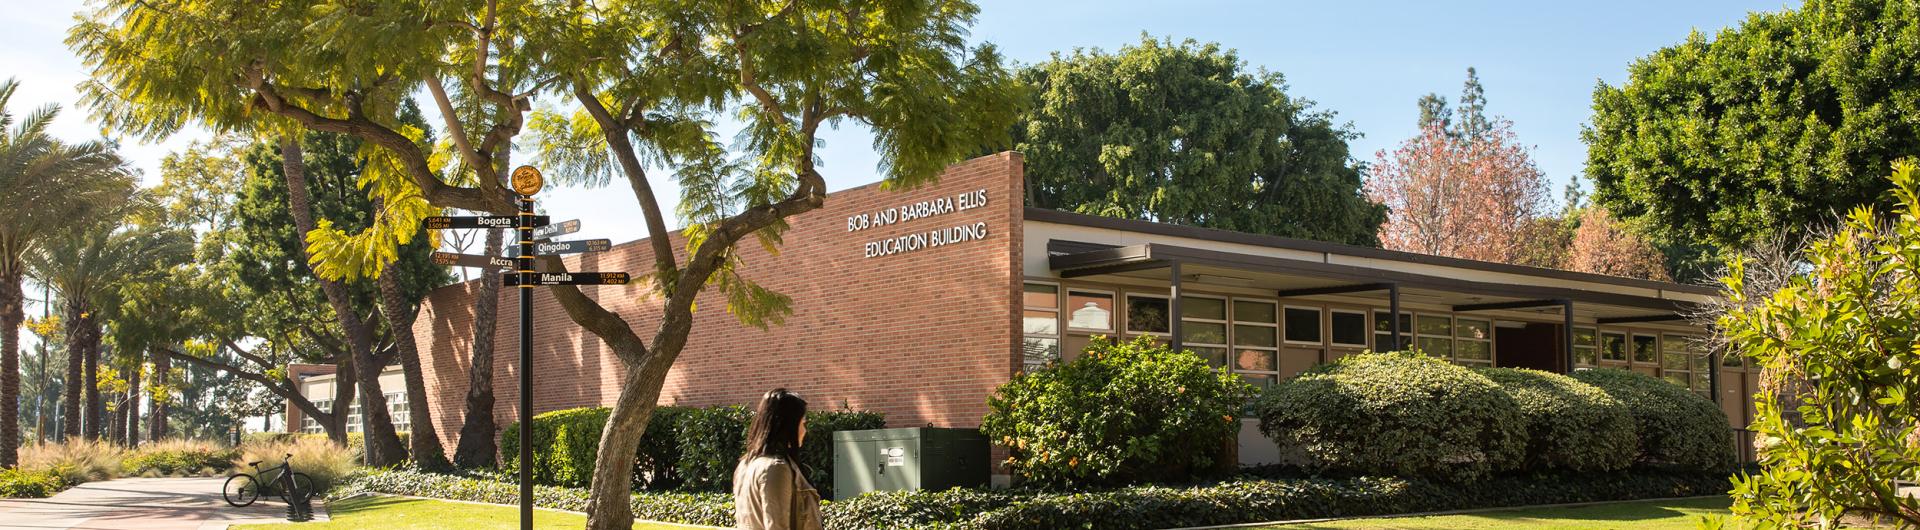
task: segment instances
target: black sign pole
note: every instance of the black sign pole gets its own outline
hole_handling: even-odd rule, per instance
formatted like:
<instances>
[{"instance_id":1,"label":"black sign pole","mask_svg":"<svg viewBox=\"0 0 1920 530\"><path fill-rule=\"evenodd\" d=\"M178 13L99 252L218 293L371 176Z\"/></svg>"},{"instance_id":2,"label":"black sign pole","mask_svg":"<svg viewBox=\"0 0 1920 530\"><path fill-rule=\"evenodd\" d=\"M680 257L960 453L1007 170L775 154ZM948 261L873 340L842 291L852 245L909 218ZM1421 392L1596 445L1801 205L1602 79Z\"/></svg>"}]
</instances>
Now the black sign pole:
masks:
<instances>
[{"instance_id":1,"label":"black sign pole","mask_svg":"<svg viewBox=\"0 0 1920 530\"><path fill-rule=\"evenodd\" d=\"M519 206L517 272L520 291L520 344L519 369L520 409L519 442L520 529L533 530L533 505L534 489L531 480L531 469L533 465L531 427L533 413L531 361L532 314L531 290L534 286L533 199L528 195L520 195Z\"/></svg>"}]
</instances>

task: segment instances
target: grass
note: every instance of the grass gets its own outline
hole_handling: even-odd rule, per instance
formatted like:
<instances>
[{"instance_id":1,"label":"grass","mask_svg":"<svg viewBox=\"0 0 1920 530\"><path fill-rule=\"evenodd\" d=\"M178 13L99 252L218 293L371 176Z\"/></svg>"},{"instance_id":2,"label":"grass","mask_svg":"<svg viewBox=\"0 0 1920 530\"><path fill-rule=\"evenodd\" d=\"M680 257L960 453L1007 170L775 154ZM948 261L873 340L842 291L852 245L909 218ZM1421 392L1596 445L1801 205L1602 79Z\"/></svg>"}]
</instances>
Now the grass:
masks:
<instances>
[{"instance_id":1,"label":"grass","mask_svg":"<svg viewBox=\"0 0 1920 530\"><path fill-rule=\"evenodd\" d=\"M322 523L292 523L234 526L238 530L349 530L372 529L418 530L456 528L467 530L518 529L518 511L516 507L393 497L363 496L331 503L329 507L330 521ZM585 526L585 516L578 514L545 510L535 510L534 528L542 530L576 529ZM636 523L637 530L682 530L701 527L644 523Z\"/></svg>"},{"instance_id":2,"label":"grass","mask_svg":"<svg viewBox=\"0 0 1920 530\"><path fill-rule=\"evenodd\" d=\"M1713 498L1627 502L1577 507L1520 509L1484 512L1472 514L1397 518L1361 519L1262 527L1258 530L1429 530L1469 528L1487 530L1550 528L1573 530L1693 530L1704 515L1728 514L1729 498Z\"/></svg>"}]
</instances>

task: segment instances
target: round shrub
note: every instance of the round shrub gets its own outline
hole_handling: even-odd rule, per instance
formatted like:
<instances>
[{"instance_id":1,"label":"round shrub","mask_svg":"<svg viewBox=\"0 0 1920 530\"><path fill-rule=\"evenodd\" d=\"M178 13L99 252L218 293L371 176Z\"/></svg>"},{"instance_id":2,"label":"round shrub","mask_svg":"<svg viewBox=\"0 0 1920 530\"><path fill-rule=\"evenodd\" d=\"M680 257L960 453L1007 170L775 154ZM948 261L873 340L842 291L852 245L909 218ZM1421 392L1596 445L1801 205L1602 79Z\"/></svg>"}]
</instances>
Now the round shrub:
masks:
<instances>
[{"instance_id":1,"label":"round shrub","mask_svg":"<svg viewBox=\"0 0 1920 530\"><path fill-rule=\"evenodd\" d=\"M1574 372L1573 378L1597 387L1624 404L1635 421L1638 441L1637 458L1641 463L1704 470L1723 470L1736 460L1729 420L1715 403L1689 390L1650 376L1618 369L1597 369Z\"/></svg>"},{"instance_id":2,"label":"round shrub","mask_svg":"<svg viewBox=\"0 0 1920 530\"><path fill-rule=\"evenodd\" d=\"M28 470L16 468L0 468L0 498L46 498L64 489L68 486L56 472L44 470Z\"/></svg>"},{"instance_id":3,"label":"round shrub","mask_svg":"<svg viewBox=\"0 0 1920 530\"><path fill-rule=\"evenodd\" d=\"M576 487L589 485L597 456L598 443L611 409L600 407L558 410L535 415L531 427L533 465L531 470L534 483ZM502 434L501 447L505 468L517 471L520 443L518 422L514 422Z\"/></svg>"},{"instance_id":4,"label":"round shrub","mask_svg":"<svg viewBox=\"0 0 1920 530\"><path fill-rule=\"evenodd\" d=\"M1301 449L1314 467L1335 471L1468 481L1519 466L1526 439L1524 419L1514 401L1490 379L1442 360L1413 353L1367 353L1319 366L1289 381L1271 387L1255 405L1264 433L1281 445Z\"/></svg>"},{"instance_id":5,"label":"round shrub","mask_svg":"<svg viewBox=\"0 0 1920 530\"><path fill-rule=\"evenodd\" d=\"M1564 375L1529 369L1489 368L1475 371L1495 382L1517 405L1525 421L1527 438L1524 465L1531 470L1609 471L1623 469L1632 464L1637 447L1634 420L1625 405L1600 389Z\"/></svg>"},{"instance_id":6,"label":"round shrub","mask_svg":"<svg viewBox=\"0 0 1920 530\"><path fill-rule=\"evenodd\" d=\"M982 433L1010 449L1009 469L1041 486L1093 485L1186 480L1217 465L1239 430L1236 414L1252 394L1252 386L1222 369L1213 369L1191 352L1174 352L1145 338L1118 344L1097 336L1078 359L1017 375L988 398L989 411L982 423Z\"/></svg>"}]
</instances>

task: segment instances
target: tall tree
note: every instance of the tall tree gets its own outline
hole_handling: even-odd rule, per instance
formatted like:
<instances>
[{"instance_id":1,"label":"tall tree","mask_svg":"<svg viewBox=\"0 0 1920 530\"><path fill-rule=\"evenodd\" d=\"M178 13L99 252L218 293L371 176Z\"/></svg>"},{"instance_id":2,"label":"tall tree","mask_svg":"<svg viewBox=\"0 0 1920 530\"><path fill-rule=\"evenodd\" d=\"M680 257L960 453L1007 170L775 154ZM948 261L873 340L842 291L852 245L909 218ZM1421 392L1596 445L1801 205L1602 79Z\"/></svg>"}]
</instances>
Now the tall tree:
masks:
<instances>
[{"instance_id":1,"label":"tall tree","mask_svg":"<svg viewBox=\"0 0 1920 530\"><path fill-rule=\"evenodd\" d=\"M1669 280L1664 254L1642 236L1640 231L1610 217L1604 207L1594 206L1586 209L1572 238L1565 267L1569 270L1635 278L1665 281Z\"/></svg>"},{"instance_id":2,"label":"tall tree","mask_svg":"<svg viewBox=\"0 0 1920 530\"><path fill-rule=\"evenodd\" d=\"M1026 155L1028 205L1086 213L1371 246L1386 211L1363 195L1360 166L1350 155L1347 142L1358 136L1328 111L1314 109L1311 101L1288 95L1280 73L1249 69L1235 52L1210 43L1160 41L1146 37L1114 54L1080 50L1024 69L1019 77L1035 89L1012 133L1017 149Z\"/></svg>"},{"instance_id":3,"label":"tall tree","mask_svg":"<svg viewBox=\"0 0 1920 530\"><path fill-rule=\"evenodd\" d=\"M1592 125L1581 134L1588 147L1587 171L1595 183L1595 201L1619 218L1645 224L1660 245L1706 244L1709 250L1688 265L1690 276L1724 256L1779 235L1798 240L1809 227L1831 226L1836 215L1862 205L1887 206L1885 170L1892 161L1920 155L1920 37L1920 4L1907 0L1808 0L1800 8L1751 14L1737 26L1722 30L1711 38L1696 31L1680 43L1650 53L1627 67L1628 80L1619 87L1601 83L1594 89Z\"/></svg>"},{"instance_id":4,"label":"tall tree","mask_svg":"<svg viewBox=\"0 0 1920 530\"><path fill-rule=\"evenodd\" d=\"M964 0L789 2L774 3L686 2L385 3L359 10L301 1L272 4L223 0L157 8L136 0L105 1L70 32L69 44L88 62L95 79L83 96L108 126L162 136L190 117L220 129L301 128L358 136L369 144L369 190L389 211L359 234L318 224L307 236L320 276L345 279L376 274L395 258L394 247L415 237L421 218L443 207L508 214L513 199L493 175L535 92L558 93L579 102L579 115L547 121L550 142L549 163L568 166L553 175L597 184L625 177L649 231L653 262L646 282L662 308L647 337L574 286L550 289L572 320L605 341L626 368L620 391L602 438L588 506L590 528L630 528L631 472L635 451L670 369L689 337L696 298L710 285L728 295L727 309L745 322L778 324L787 300L742 277L733 245L748 237L775 245L788 217L821 207L827 191L814 154L820 125L853 121L873 130L889 188L912 187L934 179L949 164L999 143L1012 122L1016 88L991 47L966 48L965 31L978 9ZM446 125L445 158L399 126L398 103L419 87L432 94ZM683 191L678 211L687 228L683 255L667 235L666 212L646 179L642 156L674 166ZM745 123L736 145L722 145L710 119L729 112ZM435 160L454 160L478 176L472 188L447 183ZM221 31L205 31L205 20L221 20ZM544 266L563 271L560 260L547 259Z\"/></svg>"},{"instance_id":5,"label":"tall tree","mask_svg":"<svg viewBox=\"0 0 1920 530\"><path fill-rule=\"evenodd\" d=\"M48 135L46 129L59 113L58 106L42 106L17 121L9 105L18 85L13 79L0 82L0 466L15 466L20 438L18 417L20 388L18 334L24 319L22 281L27 271L26 256L63 227L84 220L100 204L131 189L133 180L111 144L97 141L78 144L66 144Z\"/></svg>"},{"instance_id":6,"label":"tall tree","mask_svg":"<svg viewBox=\"0 0 1920 530\"><path fill-rule=\"evenodd\" d=\"M1389 214L1380 235L1384 248L1494 262L1516 263L1524 260L1528 234L1543 205L1546 182L1504 120L1498 120L1484 140L1459 138L1436 126L1429 126L1390 155L1381 150L1367 185L1369 196L1387 205Z\"/></svg>"}]
</instances>

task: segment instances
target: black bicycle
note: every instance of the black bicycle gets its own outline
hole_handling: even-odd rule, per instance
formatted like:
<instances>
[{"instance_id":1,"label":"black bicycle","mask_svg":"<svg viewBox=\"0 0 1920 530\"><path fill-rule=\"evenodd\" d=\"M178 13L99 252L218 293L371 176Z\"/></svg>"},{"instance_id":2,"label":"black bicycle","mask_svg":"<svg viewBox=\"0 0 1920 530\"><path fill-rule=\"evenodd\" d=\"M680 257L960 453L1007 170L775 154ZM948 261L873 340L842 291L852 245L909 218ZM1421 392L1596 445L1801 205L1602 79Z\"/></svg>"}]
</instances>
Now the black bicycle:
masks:
<instances>
[{"instance_id":1,"label":"black bicycle","mask_svg":"<svg viewBox=\"0 0 1920 530\"><path fill-rule=\"evenodd\" d=\"M231 476L224 484L222 493L225 501L236 508L250 505L258 500L260 496L277 494L289 504L307 500L314 492L311 476L291 470L291 454L287 454L281 466L261 470L259 461L249 463L255 469L255 474L242 473ZM261 480L275 471L279 474L272 480Z\"/></svg>"}]
</instances>

